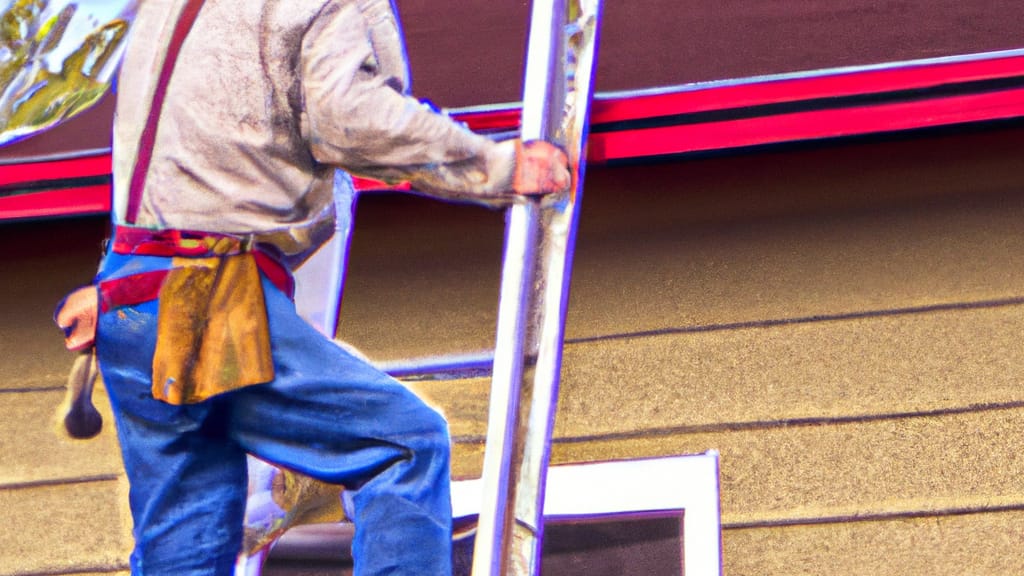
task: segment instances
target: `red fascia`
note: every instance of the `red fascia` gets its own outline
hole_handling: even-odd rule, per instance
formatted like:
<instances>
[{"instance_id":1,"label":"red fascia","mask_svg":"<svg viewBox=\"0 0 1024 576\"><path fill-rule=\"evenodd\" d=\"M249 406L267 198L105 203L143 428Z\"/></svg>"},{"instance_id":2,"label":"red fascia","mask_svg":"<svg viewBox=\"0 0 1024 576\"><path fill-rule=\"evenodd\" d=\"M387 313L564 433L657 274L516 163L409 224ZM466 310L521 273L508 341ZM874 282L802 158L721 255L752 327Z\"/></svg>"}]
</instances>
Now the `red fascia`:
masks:
<instances>
[{"instance_id":1,"label":"red fascia","mask_svg":"<svg viewBox=\"0 0 1024 576\"><path fill-rule=\"evenodd\" d=\"M109 153L101 153L95 155L47 161L43 160L20 164L0 165L0 187L23 185L52 180L102 176L109 176L111 172L111 157Z\"/></svg>"},{"instance_id":2,"label":"red fascia","mask_svg":"<svg viewBox=\"0 0 1024 576\"><path fill-rule=\"evenodd\" d=\"M49 190L4 197L0 197L0 220L93 214L109 212L111 208L110 187L106 184L54 190Z\"/></svg>"},{"instance_id":3,"label":"red fascia","mask_svg":"<svg viewBox=\"0 0 1024 576\"><path fill-rule=\"evenodd\" d=\"M588 141L588 161L596 163L807 140L916 129L1024 116L1024 89L1014 88L997 91L812 110L720 121L700 122L592 133ZM595 98L591 115L591 125L722 110L739 110L756 106L892 92L1024 76L1024 56L1016 55L958 61L916 64L887 68L838 71L832 74L683 88L651 94L619 94ZM0 220L101 212L110 210L109 185L92 185L58 190L58 180L111 175L111 158L109 152L79 158L0 165L0 188L54 181L55 189L0 196ZM509 131L519 127L520 109L514 106L453 112L453 117L477 131ZM372 180L356 179L359 190L408 189L408 185L393 187Z\"/></svg>"},{"instance_id":4,"label":"red fascia","mask_svg":"<svg viewBox=\"0 0 1024 576\"><path fill-rule=\"evenodd\" d=\"M632 97L615 97L607 99L595 99L591 116L591 124L597 124L679 114L743 108L755 106L827 98L874 94L1020 76L1024 73L1024 55L951 62L917 64L888 68L842 71L833 74L714 86ZM785 133L774 138L767 133L765 138L784 142Z\"/></svg>"},{"instance_id":5,"label":"red fascia","mask_svg":"<svg viewBox=\"0 0 1024 576\"><path fill-rule=\"evenodd\" d=\"M588 161L599 164L611 161L673 155L693 152L732 149L784 142L791 142L899 131L1020 117L1024 115L1024 88L984 94L976 94L931 100L874 105L766 116L745 119L591 134L588 140Z\"/></svg>"}]
</instances>

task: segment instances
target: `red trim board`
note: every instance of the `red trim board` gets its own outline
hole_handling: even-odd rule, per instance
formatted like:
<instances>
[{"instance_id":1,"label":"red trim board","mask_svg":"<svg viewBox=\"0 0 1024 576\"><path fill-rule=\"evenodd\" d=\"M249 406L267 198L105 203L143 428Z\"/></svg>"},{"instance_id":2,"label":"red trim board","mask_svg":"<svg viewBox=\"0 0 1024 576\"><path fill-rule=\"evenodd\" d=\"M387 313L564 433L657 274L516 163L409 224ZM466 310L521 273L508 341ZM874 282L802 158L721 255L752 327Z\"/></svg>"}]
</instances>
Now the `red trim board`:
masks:
<instances>
[{"instance_id":1,"label":"red trim board","mask_svg":"<svg viewBox=\"0 0 1024 576\"><path fill-rule=\"evenodd\" d=\"M595 96L588 149L588 162L601 163L800 141L862 135L1024 117L1024 50L1000 53L753 79ZM108 211L110 199L99 200L98 192L109 185L96 185L95 178L109 178L111 162L109 151L74 158L42 159L0 164L0 220ZM451 110L453 117L480 132L516 131L519 120L518 104ZM389 188L381 183L359 179L356 186L362 190Z\"/></svg>"}]
</instances>

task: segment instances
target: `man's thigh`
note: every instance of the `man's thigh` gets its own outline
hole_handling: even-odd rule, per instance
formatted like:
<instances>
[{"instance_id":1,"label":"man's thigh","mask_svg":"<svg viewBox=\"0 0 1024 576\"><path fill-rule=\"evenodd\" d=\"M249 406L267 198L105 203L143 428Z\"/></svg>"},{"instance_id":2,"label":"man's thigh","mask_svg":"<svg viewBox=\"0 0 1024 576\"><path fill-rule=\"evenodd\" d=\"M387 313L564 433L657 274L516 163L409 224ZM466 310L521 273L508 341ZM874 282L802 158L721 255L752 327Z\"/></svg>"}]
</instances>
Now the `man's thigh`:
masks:
<instances>
[{"instance_id":1,"label":"man's thigh","mask_svg":"<svg viewBox=\"0 0 1024 576\"><path fill-rule=\"evenodd\" d=\"M447 449L447 424L438 413L400 383L321 334L298 316L292 304L272 287L266 287L266 293L276 378L272 384L243 389L231 394L232 414L231 429L234 436L248 451L268 460L328 481L353 485L417 449L436 450L439 446L423 445L431 442Z\"/></svg>"},{"instance_id":2,"label":"man's thigh","mask_svg":"<svg viewBox=\"0 0 1024 576\"><path fill-rule=\"evenodd\" d=\"M212 575L229 574L241 544L246 488L245 452L228 436L226 426L229 409L224 399L183 406L175 406L154 399L151 392L151 367L156 328L157 302L148 302L137 306L120 308L101 315L97 342L101 371L112 402L124 462L131 489L129 502L133 517L136 544L132 556L133 572L151 575Z\"/></svg>"}]
</instances>

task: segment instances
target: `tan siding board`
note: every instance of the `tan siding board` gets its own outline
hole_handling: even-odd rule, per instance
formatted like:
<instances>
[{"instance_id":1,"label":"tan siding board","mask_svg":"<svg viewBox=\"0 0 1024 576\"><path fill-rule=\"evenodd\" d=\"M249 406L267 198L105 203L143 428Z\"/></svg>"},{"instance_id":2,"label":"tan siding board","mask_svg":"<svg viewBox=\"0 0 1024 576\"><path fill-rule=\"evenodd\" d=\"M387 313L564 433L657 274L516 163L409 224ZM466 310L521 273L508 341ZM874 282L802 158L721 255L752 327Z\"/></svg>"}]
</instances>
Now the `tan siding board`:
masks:
<instances>
[{"instance_id":1,"label":"tan siding board","mask_svg":"<svg viewBox=\"0 0 1024 576\"><path fill-rule=\"evenodd\" d=\"M0 576L13 576L26 573L72 573L82 571L124 570L131 550L130 521L122 511L127 497L127 489L121 480L0 491L0 510L4 511L4 521L0 526L0 539L4 544L0 549Z\"/></svg>"},{"instance_id":2,"label":"tan siding board","mask_svg":"<svg viewBox=\"0 0 1024 576\"><path fill-rule=\"evenodd\" d=\"M728 576L829 576L837 574L855 574L891 576L1015 576L1024 573L1024 557L1021 553L1021 527L1024 523L1024 512L1011 512L832 524L732 530L725 530L723 535L724 573Z\"/></svg>"},{"instance_id":3,"label":"tan siding board","mask_svg":"<svg viewBox=\"0 0 1024 576\"><path fill-rule=\"evenodd\" d=\"M1017 375L1024 373L1024 348L1016 336L1024 331L1024 305L958 310L686 334L674 334L569 345L565 351L556 432L563 437L762 426L805 420L850 420L967 410L978 407L1015 406L1024 402ZM490 381L481 378L438 382L416 382L407 384L427 396L450 417L453 435L485 435Z\"/></svg>"},{"instance_id":4,"label":"tan siding board","mask_svg":"<svg viewBox=\"0 0 1024 576\"><path fill-rule=\"evenodd\" d=\"M0 421L0 485L64 480L121 474L122 467L115 429L109 403L102 388L98 387L94 397L104 419L104 427L99 437L90 440L80 441L71 440L63 432L58 415L64 394L63 390L2 394L5 416Z\"/></svg>"},{"instance_id":5,"label":"tan siding board","mask_svg":"<svg viewBox=\"0 0 1024 576\"><path fill-rule=\"evenodd\" d=\"M872 176L869 159L845 169L839 182L827 167L815 165L809 173L805 155L772 157L772 161L739 159L604 171L587 193L575 257L567 337L574 338L874 311L1021 297L1024 284L1024 196L1018 194L1020 175L988 157L975 157L971 166L937 154L906 165L873 157L890 171ZM360 206L346 291L341 335L378 359L481 350L493 346L502 226L500 218L465 207L435 207L426 200L409 200L410 206L375 205L372 199ZM387 211L420 215L408 227L388 227L382 220ZM826 150L807 154L826 164L836 152ZM942 164L943 173L919 172ZM993 170L1003 174L998 182L987 178Z\"/></svg>"},{"instance_id":6,"label":"tan siding board","mask_svg":"<svg viewBox=\"0 0 1024 576\"><path fill-rule=\"evenodd\" d=\"M932 304L1018 297L1024 276L1024 237L1018 224L1024 215L1024 198L973 194L927 202L859 207L843 213L816 213L811 199L803 214L753 215L731 214L718 221L694 222L682 212L690 208L684 201L666 202L675 197L671 190L661 190L660 198L650 191L629 197L665 221L648 223L637 221L607 230L581 230L573 277L573 292L567 334L572 338L679 327L704 326L912 307ZM824 183L818 194L832 193Z\"/></svg>"},{"instance_id":7,"label":"tan siding board","mask_svg":"<svg viewBox=\"0 0 1024 576\"><path fill-rule=\"evenodd\" d=\"M567 435L607 434L649 429L783 421L811 418L846 418L948 410L977 405L1024 402L1018 376L1024 372L1024 345L1018 335L1024 332L1024 306L1008 306L990 309L958 310L779 326L605 341L568 346L564 357L558 431Z\"/></svg>"},{"instance_id":8,"label":"tan siding board","mask_svg":"<svg viewBox=\"0 0 1024 576\"><path fill-rule=\"evenodd\" d=\"M565 443L556 439L552 454L553 462L580 462L704 452L712 448L721 452L721 490L723 521L727 524L757 524L830 519L868 515L938 514L955 511L1024 506L1024 458L1020 457L1024 435L1024 410L1017 409L931 417L921 417L819 426L804 426ZM456 446L454 472L459 477L479 476L483 450L480 443Z\"/></svg>"},{"instance_id":9,"label":"tan siding board","mask_svg":"<svg viewBox=\"0 0 1024 576\"><path fill-rule=\"evenodd\" d=\"M64 238L67 244L43 257L21 248L23 240L8 233L2 237L13 249L0 251L3 280L0 284L0 384L0 390L62 387L75 356L64 349L62 333L54 324L52 318L55 306L66 293L77 286L88 283L95 274L99 253L98 238L93 234L85 234L77 226L66 232L59 221L38 224L43 233L35 232L36 242L41 234Z\"/></svg>"}]
</instances>

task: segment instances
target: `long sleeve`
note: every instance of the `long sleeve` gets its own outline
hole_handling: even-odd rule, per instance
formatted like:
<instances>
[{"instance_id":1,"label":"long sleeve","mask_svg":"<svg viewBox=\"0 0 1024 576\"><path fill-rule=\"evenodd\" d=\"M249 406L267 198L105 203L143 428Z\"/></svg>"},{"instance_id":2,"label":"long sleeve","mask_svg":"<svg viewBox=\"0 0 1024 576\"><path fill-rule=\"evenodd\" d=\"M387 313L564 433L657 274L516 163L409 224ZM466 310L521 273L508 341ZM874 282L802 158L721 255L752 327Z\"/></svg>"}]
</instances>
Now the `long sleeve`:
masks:
<instances>
[{"instance_id":1,"label":"long sleeve","mask_svg":"<svg viewBox=\"0 0 1024 576\"><path fill-rule=\"evenodd\" d=\"M403 42L391 4L386 0L330 0L303 37L301 71L304 111L303 123L313 155L319 162L338 166L355 174L391 182L408 180L418 189L438 196L481 200L501 196L510 189L515 159L515 148L512 142L496 143L469 130L406 94L407 76Z\"/></svg>"}]
</instances>

